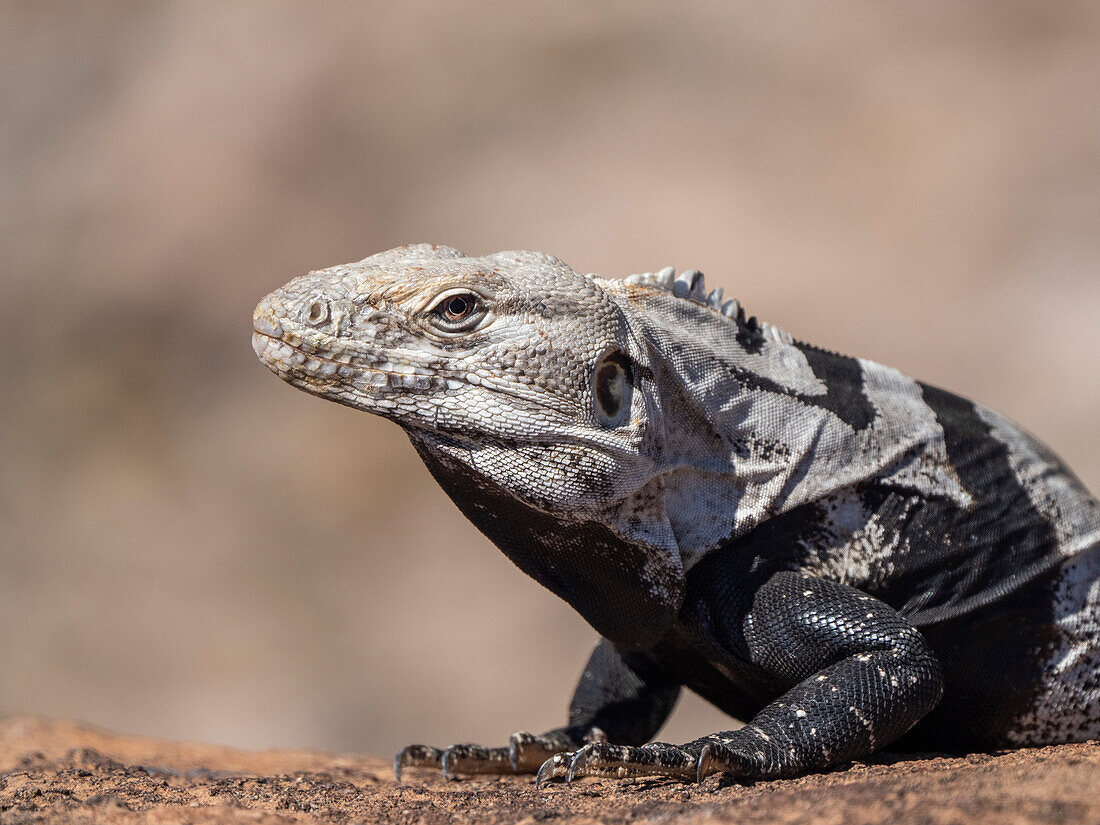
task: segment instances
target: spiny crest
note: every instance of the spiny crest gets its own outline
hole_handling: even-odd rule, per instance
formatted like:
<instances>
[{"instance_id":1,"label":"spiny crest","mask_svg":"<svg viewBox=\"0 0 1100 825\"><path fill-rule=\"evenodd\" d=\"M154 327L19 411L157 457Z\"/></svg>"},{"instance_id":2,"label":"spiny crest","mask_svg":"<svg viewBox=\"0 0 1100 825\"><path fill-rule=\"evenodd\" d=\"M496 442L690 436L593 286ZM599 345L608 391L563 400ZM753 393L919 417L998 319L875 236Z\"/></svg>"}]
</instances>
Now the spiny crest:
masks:
<instances>
[{"instance_id":1,"label":"spiny crest","mask_svg":"<svg viewBox=\"0 0 1100 825\"><path fill-rule=\"evenodd\" d=\"M692 301L709 307L734 322L752 328L759 329L761 334L778 342L793 344L794 340L790 334L777 327L766 322L761 322L754 316L747 317L744 308L736 298L723 301L724 291L720 286L708 293L705 288L705 278L701 271L693 269L685 270L677 276L673 267L668 266L655 273L651 272L632 274L622 279L625 283L670 291L675 297Z\"/></svg>"}]
</instances>

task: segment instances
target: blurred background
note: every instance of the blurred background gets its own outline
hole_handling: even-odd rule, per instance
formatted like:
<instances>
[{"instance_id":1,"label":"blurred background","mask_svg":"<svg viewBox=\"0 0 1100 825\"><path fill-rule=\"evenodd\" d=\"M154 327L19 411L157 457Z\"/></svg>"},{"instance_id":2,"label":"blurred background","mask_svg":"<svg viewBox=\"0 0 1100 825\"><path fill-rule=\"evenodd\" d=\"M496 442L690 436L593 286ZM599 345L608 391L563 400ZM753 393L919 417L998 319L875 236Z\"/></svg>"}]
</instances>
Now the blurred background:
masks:
<instances>
[{"instance_id":1,"label":"blurred background","mask_svg":"<svg viewBox=\"0 0 1100 825\"><path fill-rule=\"evenodd\" d=\"M622 274L668 266L699 268L756 314L816 344L881 361L994 406L1041 436L1100 491L1100 6L1091 0L893 3L582 2L9 2L0 6L0 710L77 718L125 731L249 746L303 746L389 754L405 742L502 741L513 729L557 726L594 635L569 608L521 574L462 518L432 481L397 426L293 391L258 364L250 346L251 310L259 298L293 276L409 242L434 241L479 254L518 247L554 253L581 271ZM727 725L720 713L686 698L661 738L681 741Z\"/></svg>"}]
</instances>

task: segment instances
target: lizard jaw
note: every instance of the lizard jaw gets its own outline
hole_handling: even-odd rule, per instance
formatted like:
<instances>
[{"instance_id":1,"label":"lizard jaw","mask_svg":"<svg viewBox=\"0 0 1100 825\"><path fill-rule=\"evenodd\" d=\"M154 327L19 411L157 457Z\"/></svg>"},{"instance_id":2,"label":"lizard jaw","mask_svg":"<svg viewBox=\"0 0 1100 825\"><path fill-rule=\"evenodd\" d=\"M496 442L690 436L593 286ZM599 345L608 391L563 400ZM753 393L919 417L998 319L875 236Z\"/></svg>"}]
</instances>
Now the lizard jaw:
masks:
<instances>
[{"instance_id":1,"label":"lizard jaw","mask_svg":"<svg viewBox=\"0 0 1100 825\"><path fill-rule=\"evenodd\" d=\"M316 351L311 352L288 342L285 338L272 336L270 325L267 330L254 329L252 338L253 348L259 359L275 373L296 386L318 394L325 394L324 389L338 385L350 385L359 390L373 394L386 390L401 391L433 389L445 384L445 379L415 372L382 369L333 357Z\"/></svg>"}]
</instances>

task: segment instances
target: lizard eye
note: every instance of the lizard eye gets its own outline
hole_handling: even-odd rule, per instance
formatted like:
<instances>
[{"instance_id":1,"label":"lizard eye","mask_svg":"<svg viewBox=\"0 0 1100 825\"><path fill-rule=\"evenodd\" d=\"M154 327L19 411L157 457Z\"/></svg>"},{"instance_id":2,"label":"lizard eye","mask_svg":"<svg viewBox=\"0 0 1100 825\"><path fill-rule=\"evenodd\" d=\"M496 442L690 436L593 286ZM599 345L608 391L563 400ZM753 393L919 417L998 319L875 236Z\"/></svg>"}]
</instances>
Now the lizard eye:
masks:
<instances>
[{"instance_id":1,"label":"lizard eye","mask_svg":"<svg viewBox=\"0 0 1100 825\"><path fill-rule=\"evenodd\" d=\"M625 423L629 415L633 390L633 371L630 361L626 355L620 351L613 349L602 355L596 364L592 377L594 405L597 419L606 427L617 427Z\"/></svg>"},{"instance_id":2,"label":"lizard eye","mask_svg":"<svg viewBox=\"0 0 1100 825\"><path fill-rule=\"evenodd\" d=\"M430 311L433 323L440 329L450 332L457 332L466 331L476 326L486 314L479 295L469 292L455 292L445 295L437 301Z\"/></svg>"}]
</instances>

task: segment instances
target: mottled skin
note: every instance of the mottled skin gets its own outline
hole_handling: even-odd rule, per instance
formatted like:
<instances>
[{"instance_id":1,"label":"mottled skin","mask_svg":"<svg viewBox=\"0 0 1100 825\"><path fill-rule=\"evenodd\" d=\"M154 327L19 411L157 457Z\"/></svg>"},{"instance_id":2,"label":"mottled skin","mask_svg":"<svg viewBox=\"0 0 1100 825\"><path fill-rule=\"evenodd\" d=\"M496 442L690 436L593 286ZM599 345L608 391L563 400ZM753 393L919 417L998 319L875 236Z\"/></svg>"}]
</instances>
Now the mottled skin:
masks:
<instances>
[{"instance_id":1,"label":"mottled skin","mask_svg":"<svg viewBox=\"0 0 1100 825\"><path fill-rule=\"evenodd\" d=\"M538 772L539 781L585 774L620 776L652 774L695 780L720 771L757 779L797 775L860 757L886 745L956 751L1100 737L1100 507L1056 457L1006 419L952 394L921 384L881 365L820 350L746 316L738 304L704 292L700 273L649 273L618 280L576 273L559 260L539 253L507 251L477 259L445 247L417 244L305 275L265 298L255 310L253 345L266 366L300 389L394 420L404 428L431 472L468 518L527 573L570 603L602 636L571 701L567 726L539 735L518 733L506 748L409 746L396 756L395 767L438 765L447 773ZM685 685L747 724L678 746L651 742Z\"/></svg>"}]
</instances>

